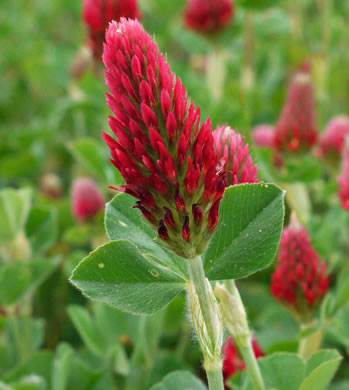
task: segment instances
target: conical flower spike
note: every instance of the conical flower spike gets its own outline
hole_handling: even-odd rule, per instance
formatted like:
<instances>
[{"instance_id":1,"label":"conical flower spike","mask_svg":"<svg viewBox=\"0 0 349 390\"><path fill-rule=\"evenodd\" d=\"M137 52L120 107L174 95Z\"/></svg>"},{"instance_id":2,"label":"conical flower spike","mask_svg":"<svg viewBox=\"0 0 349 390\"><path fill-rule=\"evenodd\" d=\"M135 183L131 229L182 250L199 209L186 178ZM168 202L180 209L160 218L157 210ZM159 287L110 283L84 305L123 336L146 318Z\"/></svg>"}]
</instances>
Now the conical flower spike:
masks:
<instances>
[{"instance_id":1,"label":"conical flower spike","mask_svg":"<svg viewBox=\"0 0 349 390\"><path fill-rule=\"evenodd\" d=\"M321 301L328 290L330 279L326 272L326 263L321 261L318 254L313 248L308 234L305 228L301 226L298 226L294 223L284 230L280 246L279 263L277 268L272 277L271 291L275 298L285 305L300 319L305 322L311 319L311 312Z\"/></svg>"},{"instance_id":2,"label":"conical flower spike","mask_svg":"<svg viewBox=\"0 0 349 390\"><path fill-rule=\"evenodd\" d=\"M278 123L275 129L275 147L282 152L289 152L294 153L307 151L314 145L317 140L317 133L315 113L315 108L313 98L313 93L310 73L303 71L296 74L292 79L287 100Z\"/></svg>"},{"instance_id":3,"label":"conical flower spike","mask_svg":"<svg viewBox=\"0 0 349 390\"><path fill-rule=\"evenodd\" d=\"M107 32L103 58L106 68L106 81L111 93L107 95L108 104L114 115L110 119L110 126L118 140L106 134L105 139L111 150L112 162L120 171L127 184L117 189L135 197L138 201L137 206L146 218L158 232L159 236L171 250L184 257L191 257L202 253L218 221L219 204L224 192L224 174L217 172L217 157L214 149L211 120L207 119L204 124L200 126L200 109L190 102L185 88L180 79L176 77L157 46L138 21L122 19L120 23L112 22Z\"/></svg>"},{"instance_id":4,"label":"conical flower spike","mask_svg":"<svg viewBox=\"0 0 349 390\"><path fill-rule=\"evenodd\" d=\"M257 165L253 163L253 160L249 153L249 145L246 144L242 136L228 126L223 126L216 129L213 134L216 151L219 161L219 168L226 174L226 185L233 185L245 183L255 183L259 182L257 177L258 171Z\"/></svg>"}]
</instances>

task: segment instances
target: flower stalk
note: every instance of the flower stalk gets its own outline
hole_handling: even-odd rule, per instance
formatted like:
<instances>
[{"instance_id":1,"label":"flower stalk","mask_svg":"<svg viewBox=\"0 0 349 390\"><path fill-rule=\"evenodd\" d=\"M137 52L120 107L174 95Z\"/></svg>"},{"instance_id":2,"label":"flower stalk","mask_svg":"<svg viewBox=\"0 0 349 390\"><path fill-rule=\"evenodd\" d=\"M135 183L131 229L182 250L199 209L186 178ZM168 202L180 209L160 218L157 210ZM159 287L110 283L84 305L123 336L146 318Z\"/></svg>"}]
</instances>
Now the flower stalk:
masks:
<instances>
[{"instance_id":1,"label":"flower stalk","mask_svg":"<svg viewBox=\"0 0 349 390\"><path fill-rule=\"evenodd\" d=\"M226 75L226 70L227 52L223 48L218 45L214 43L212 47L211 51L208 55L207 60L206 73L207 87L210 92L212 97L214 101L218 101L222 98L224 90L224 86Z\"/></svg>"},{"instance_id":2,"label":"flower stalk","mask_svg":"<svg viewBox=\"0 0 349 390\"><path fill-rule=\"evenodd\" d=\"M323 338L324 332L323 328L320 328L311 333L308 337L304 337L300 340L298 352L299 356L305 360L307 360L315 353L319 350L321 343ZM301 326L301 330L304 331L313 327L314 323L310 322L311 323L302 324Z\"/></svg>"},{"instance_id":3,"label":"flower stalk","mask_svg":"<svg viewBox=\"0 0 349 390\"><path fill-rule=\"evenodd\" d=\"M252 383L254 390L265 390L265 386L263 380L252 345L252 339L250 330L248 324L246 312L238 290L233 280L225 281L225 285L216 284L215 292L220 300L220 306L222 313L223 320L230 334L234 339L239 350L244 360L248 370L248 374Z\"/></svg>"},{"instance_id":4,"label":"flower stalk","mask_svg":"<svg viewBox=\"0 0 349 390\"><path fill-rule=\"evenodd\" d=\"M223 337L223 328L219 308L211 286L205 275L202 262L201 257L197 256L188 261L189 266L190 280L188 284L189 301L193 325L197 334L204 359L204 367L206 372L210 390L224 390L222 368L222 361L221 352Z\"/></svg>"}]
</instances>

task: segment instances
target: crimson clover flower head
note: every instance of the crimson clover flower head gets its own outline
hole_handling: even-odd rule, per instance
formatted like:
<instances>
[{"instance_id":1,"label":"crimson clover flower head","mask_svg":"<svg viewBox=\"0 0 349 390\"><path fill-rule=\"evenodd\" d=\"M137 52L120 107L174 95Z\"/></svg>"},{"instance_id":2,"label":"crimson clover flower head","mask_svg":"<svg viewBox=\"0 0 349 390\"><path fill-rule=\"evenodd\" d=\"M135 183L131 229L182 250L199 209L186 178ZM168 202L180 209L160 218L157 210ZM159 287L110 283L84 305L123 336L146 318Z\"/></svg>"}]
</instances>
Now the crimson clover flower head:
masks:
<instances>
[{"instance_id":1,"label":"crimson clover flower head","mask_svg":"<svg viewBox=\"0 0 349 390\"><path fill-rule=\"evenodd\" d=\"M83 222L94 217L103 209L104 205L104 201L103 196L96 182L91 179L87 178L78 178L73 181L72 190L72 209L73 213L78 220Z\"/></svg>"},{"instance_id":2,"label":"crimson clover flower head","mask_svg":"<svg viewBox=\"0 0 349 390\"><path fill-rule=\"evenodd\" d=\"M322 155L326 155L330 154L335 155L339 157L344 149L346 136L349 136L349 117L345 115L338 115L331 119L326 128L320 139L320 151Z\"/></svg>"},{"instance_id":3,"label":"crimson clover flower head","mask_svg":"<svg viewBox=\"0 0 349 390\"><path fill-rule=\"evenodd\" d=\"M338 180L340 188L339 192L339 196L341 200L342 206L345 209L349 211L349 148L347 145L343 153L343 166L342 173L339 177Z\"/></svg>"},{"instance_id":4,"label":"crimson clover flower head","mask_svg":"<svg viewBox=\"0 0 349 390\"><path fill-rule=\"evenodd\" d=\"M256 126L253 131L253 139L256 145L260 147L265 147L272 148L274 145L274 126L273 126L266 124L262 124Z\"/></svg>"},{"instance_id":5,"label":"crimson clover flower head","mask_svg":"<svg viewBox=\"0 0 349 390\"><path fill-rule=\"evenodd\" d=\"M138 21L122 19L120 23L112 22L107 32L103 58L106 68L106 82L111 92L107 97L108 104L114 115L110 117L110 126L117 138L104 134L105 139L111 150L112 162L121 173L126 182L125 186L117 189L133 196L138 200L136 206L157 231L159 236L171 250L184 257L191 257L203 252L212 233L217 225L219 205L225 189L224 174L217 172L217 157L214 149L211 120L208 119L200 126L200 108L190 101L181 79L176 77L156 44Z\"/></svg>"},{"instance_id":6,"label":"crimson clover flower head","mask_svg":"<svg viewBox=\"0 0 349 390\"><path fill-rule=\"evenodd\" d=\"M275 298L285 305L300 319L307 320L313 310L321 301L329 288L330 278L326 271L326 263L321 261L319 256L312 246L310 238L306 229L293 221L290 226L284 230L280 244L279 263L272 277L271 291Z\"/></svg>"},{"instance_id":7,"label":"crimson clover flower head","mask_svg":"<svg viewBox=\"0 0 349 390\"><path fill-rule=\"evenodd\" d=\"M84 0L84 5L83 14L84 20L89 30L89 44L96 60L101 60L103 49L103 44L105 40L105 33L109 23L113 20L119 21L123 17L135 19L141 17L138 5L138 0Z\"/></svg>"},{"instance_id":8,"label":"crimson clover flower head","mask_svg":"<svg viewBox=\"0 0 349 390\"><path fill-rule=\"evenodd\" d=\"M244 361L241 357L238 350L232 337L229 337L223 347L224 356L223 371L224 381L225 381L239 372L246 370L246 365ZM252 341L252 345L255 355L257 359L266 355L260 346L255 336L253 336Z\"/></svg>"},{"instance_id":9,"label":"crimson clover flower head","mask_svg":"<svg viewBox=\"0 0 349 390\"><path fill-rule=\"evenodd\" d=\"M206 33L210 34L219 32L229 24L233 17L234 13L234 6L232 0L188 0L187 8L185 15L187 26L191 29L200 33Z\"/></svg>"},{"instance_id":10,"label":"crimson clover flower head","mask_svg":"<svg viewBox=\"0 0 349 390\"><path fill-rule=\"evenodd\" d=\"M282 152L286 152L295 153L308 151L317 141L317 132L315 110L311 77L308 71L304 70L297 73L292 79L289 90L287 100L275 129L275 137L274 142L276 149Z\"/></svg>"},{"instance_id":11,"label":"crimson clover flower head","mask_svg":"<svg viewBox=\"0 0 349 390\"><path fill-rule=\"evenodd\" d=\"M245 183L255 183L259 182L257 176L258 172L258 168L249 153L249 146L240 134L228 126L220 126L213 133L215 147L218 159L218 168L222 170L225 174L227 186Z\"/></svg>"}]
</instances>

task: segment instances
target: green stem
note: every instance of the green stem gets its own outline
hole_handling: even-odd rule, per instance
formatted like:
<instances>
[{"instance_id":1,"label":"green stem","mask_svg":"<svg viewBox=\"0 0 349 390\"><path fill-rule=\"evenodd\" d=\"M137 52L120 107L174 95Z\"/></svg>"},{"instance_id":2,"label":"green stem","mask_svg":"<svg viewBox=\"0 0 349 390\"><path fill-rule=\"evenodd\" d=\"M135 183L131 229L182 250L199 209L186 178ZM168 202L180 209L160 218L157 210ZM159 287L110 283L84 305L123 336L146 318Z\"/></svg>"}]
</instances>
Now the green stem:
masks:
<instances>
[{"instance_id":1,"label":"green stem","mask_svg":"<svg viewBox=\"0 0 349 390\"><path fill-rule=\"evenodd\" d=\"M298 352L299 356L303 358L304 360L308 360L315 352L317 352L320 347L323 338L324 330L321 328L312 333L308 336L301 339ZM314 325L311 323L309 324L304 324L300 327L303 331L307 329L312 327Z\"/></svg>"},{"instance_id":2,"label":"green stem","mask_svg":"<svg viewBox=\"0 0 349 390\"><path fill-rule=\"evenodd\" d=\"M226 326L229 332L234 339L247 367L247 372L250 378L254 390L265 390L265 386L263 380L252 345L251 336L243 303L241 297L234 280L225 280L225 286L232 299L226 302L225 296L221 295L224 290L219 293L223 299L221 305L224 305L223 310L223 316L225 315ZM228 316L226 310L230 309L230 316ZM230 301L231 305L227 307Z\"/></svg>"},{"instance_id":3,"label":"green stem","mask_svg":"<svg viewBox=\"0 0 349 390\"><path fill-rule=\"evenodd\" d=\"M243 79L243 87L244 91L249 91L253 88L255 79L254 54L255 41L254 36L254 17L252 11L248 11L246 15L245 29L244 46L244 54Z\"/></svg>"},{"instance_id":4,"label":"green stem","mask_svg":"<svg viewBox=\"0 0 349 390\"><path fill-rule=\"evenodd\" d=\"M206 76L208 89L214 101L219 101L223 94L224 86L226 71L226 63L227 53L220 47L214 43L210 53L208 54L207 59Z\"/></svg>"},{"instance_id":5,"label":"green stem","mask_svg":"<svg viewBox=\"0 0 349 390\"><path fill-rule=\"evenodd\" d=\"M190 277L197 295L202 316L203 324L199 324L200 328L203 329L206 334L208 344L206 349L201 345L204 358L204 364L209 384L209 390L224 390L224 385L222 371L221 346L221 341L217 333L221 331L217 327L217 313L215 313L212 303L215 299L213 292L209 288L205 275L201 258L201 255L188 260ZM196 315L191 307L193 316Z\"/></svg>"},{"instance_id":6,"label":"green stem","mask_svg":"<svg viewBox=\"0 0 349 390\"><path fill-rule=\"evenodd\" d=\"M251 337L249 336L245 343L240 340L236 339L237 344L244 361L247 367L247 371L252 383L253 389L256 390L265 390L263 379L256 359L254 351L252 346Z\"/></svg>"},{"instance_id":7,"label":"green stem","mask_svg":"<svg viewBox=\"0 0 349 390\"><path fill-rule=\"evenodd\" d=\"M214 371L206 371L208 381L209 389L224 389L222 371L222 369Z\"/></svg>"}]
</instances>

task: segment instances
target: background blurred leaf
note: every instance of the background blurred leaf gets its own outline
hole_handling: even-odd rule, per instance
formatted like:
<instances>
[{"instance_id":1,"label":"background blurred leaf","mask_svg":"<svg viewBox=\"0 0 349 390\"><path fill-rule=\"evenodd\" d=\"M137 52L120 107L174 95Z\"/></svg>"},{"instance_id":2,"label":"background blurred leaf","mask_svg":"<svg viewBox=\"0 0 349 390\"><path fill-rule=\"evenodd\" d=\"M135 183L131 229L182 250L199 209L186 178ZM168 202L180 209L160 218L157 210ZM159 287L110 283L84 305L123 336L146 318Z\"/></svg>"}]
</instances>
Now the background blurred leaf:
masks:
<instances>
[{"instance_id":1,"label":"background blurred leaf","mask_svg":"<svg viewBox=\"0 0 349 390\"><path fill-rule=\"evenodd\" d=\"M17 234L23 229L30 209L31 199L31 189L25 189L16 190L10 189L4 189L0 191L0 243L15 239Z\"/></svg>"},{"instance_id":2,"label":"background blurred leaf","mask_svg":"<svg viewBox=\"0 0 349 390\"><path fill-rule=\"evenodd\" d=\"M207 390L206 386L198 379L190 373L185 371L177 371L170 374L163 379L161 383L155 385L150 389L152 390Z\"/></svg>"}]
</instances>

